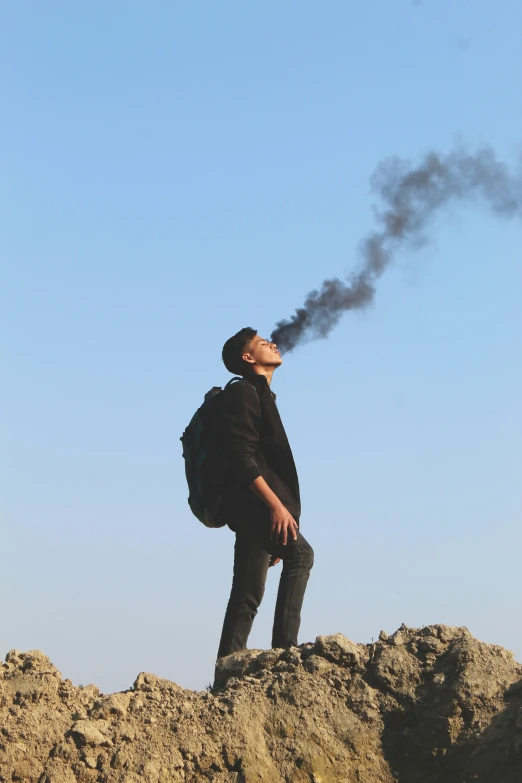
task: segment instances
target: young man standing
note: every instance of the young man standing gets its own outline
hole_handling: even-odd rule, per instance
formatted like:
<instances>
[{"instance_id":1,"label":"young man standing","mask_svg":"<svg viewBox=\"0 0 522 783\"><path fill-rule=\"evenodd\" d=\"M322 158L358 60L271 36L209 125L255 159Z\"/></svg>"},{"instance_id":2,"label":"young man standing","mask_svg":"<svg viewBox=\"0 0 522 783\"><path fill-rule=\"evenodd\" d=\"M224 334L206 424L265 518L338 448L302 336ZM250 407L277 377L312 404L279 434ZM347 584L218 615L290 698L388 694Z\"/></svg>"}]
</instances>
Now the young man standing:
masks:
<instances>
[{"instance_id":1,"label":"young man standing","mask_svg":"<svg viewBox=\"0 0 522 783\"><path fill-rule=\"evenodd\" d=\"M280 648L296 645L303 599L313 561L313 550L299 531L300 502L298 478L290 446L270 387L274 370L283 363L276 345L260 337L254 329L245 328L229 339L223 347L223 362L230 372L244 378L227 387L224 393L222 416L223 435L230 469L223 502L223 514L229 526L236 534L232 590L226 612L217 658L245 648L252 624L263 596L268 567L283 560L273 626L272 647Z\"/></svg>"}]
</instances>

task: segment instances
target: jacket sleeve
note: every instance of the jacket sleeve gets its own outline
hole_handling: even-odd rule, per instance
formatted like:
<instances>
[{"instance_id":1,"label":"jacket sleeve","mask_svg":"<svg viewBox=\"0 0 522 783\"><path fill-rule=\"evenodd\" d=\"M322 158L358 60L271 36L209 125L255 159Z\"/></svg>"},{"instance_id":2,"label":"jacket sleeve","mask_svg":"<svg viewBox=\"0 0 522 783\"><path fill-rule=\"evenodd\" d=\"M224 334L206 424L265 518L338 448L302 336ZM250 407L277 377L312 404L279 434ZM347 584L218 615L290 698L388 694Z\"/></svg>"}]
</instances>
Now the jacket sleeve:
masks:
<instances>
[{"instance_id":1,"label":"jacket sleeve","mask_svg":"<svg viewBox=\"0 0 522 783\"><path fill-rule=\"evenodd\" d=\"M260 409L260 400L256 389L248 382L238 381L227 388L224 394L225 398L222 407L222 420L225 450L232 470L238 483L249 486L258 476L262 475L258 449L259 439Z\"/></svg>"}]
</instances>

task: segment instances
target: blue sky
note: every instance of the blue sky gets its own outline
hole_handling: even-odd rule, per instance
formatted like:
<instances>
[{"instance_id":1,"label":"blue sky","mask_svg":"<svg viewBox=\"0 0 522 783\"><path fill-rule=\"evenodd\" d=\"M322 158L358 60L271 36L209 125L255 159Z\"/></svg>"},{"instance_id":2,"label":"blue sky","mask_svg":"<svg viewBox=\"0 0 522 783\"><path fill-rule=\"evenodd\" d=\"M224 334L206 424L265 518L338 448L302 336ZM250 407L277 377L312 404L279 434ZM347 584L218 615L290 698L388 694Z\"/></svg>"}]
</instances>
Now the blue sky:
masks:
<instances>
[{"instance_id":1,"label":"blue sky","mask_svg":"<svg viewBox=\"0 0 522 783\"><path fill-rule=\"evenodd\" d=\"M369 178L380 160L394 154L417 160L428 150L448 151L457 140L476 148L486 142L514 168L522 155L521 49L522 9L519 2L370 0L366 3L110 2L25 1L3 7L0 54L4 97L0 130L2 170L2 349L6 381L2 387L2 542L0 650L40 648L76 683L96 682L104 691L123 689L144 669L199 690L209 683L231 580L233 534L203 529L188 510L179 436L208 388L228 380L219 355L226 337L247 324L266 334L327 276L348 274L357 262L359 241L374 226ZM499 221L477 205L458 206L439 215L428 247L400 255L381 280L373 308L344 318L328 340L307 344L288 357L273 382L299 470L303 497L302 529L317 553L304 609L301 642L338 630L355 641L370 642L380 631L439 622L466 626L481 639L509 647L522 660L520 551L522 510L521 224ZM278 575L273 572L249 645L268 646Z\"/></svg>"}]
</instances>

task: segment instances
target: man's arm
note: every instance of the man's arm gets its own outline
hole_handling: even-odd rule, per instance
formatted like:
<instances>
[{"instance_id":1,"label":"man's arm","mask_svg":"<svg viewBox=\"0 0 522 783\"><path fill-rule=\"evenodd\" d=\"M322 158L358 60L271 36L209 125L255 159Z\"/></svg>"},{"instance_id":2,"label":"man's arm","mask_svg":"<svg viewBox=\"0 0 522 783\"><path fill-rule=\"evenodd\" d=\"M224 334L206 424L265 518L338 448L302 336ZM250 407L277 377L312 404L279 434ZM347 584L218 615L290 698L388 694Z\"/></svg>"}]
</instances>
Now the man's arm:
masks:
<instances>
[{"instance_id":1,"label":"man's arm","mask_svg":"<svg viewBox=\"0 0 522 783\"><path fill-rule=\"evenodd\" d=\"M227 396L222 412L227 444L227 452L239 483L245 485L269 508L271 520L271 537L285 546L289 538L297 539L297 525L294 519L263 477L258 458L259 428L260 415L259 396L255 388L249 382L237 382L229 387L226 392Z\"/></svg>"},{"instance_id":2,"label":"man's arm","mask_svg":"<svg viewBox=\"0 0 522 783\"><path fill-rule=\"evenodd\" d=\"M260 407L258 394L253 385L247 382L236 382L225 390L221 414L224 431L226 453L237 482L244 486L249 486L261 473L258 456Z\"/></svg>"}]
</instances>

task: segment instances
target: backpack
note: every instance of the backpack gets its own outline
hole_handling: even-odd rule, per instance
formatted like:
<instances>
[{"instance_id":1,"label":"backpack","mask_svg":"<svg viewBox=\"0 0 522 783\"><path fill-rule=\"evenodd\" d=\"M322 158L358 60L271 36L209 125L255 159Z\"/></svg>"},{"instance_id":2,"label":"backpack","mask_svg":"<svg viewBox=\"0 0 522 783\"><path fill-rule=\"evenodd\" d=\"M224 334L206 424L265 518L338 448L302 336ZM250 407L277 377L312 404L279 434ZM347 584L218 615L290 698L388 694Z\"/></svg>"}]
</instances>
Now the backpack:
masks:
<instances>
[{"instance_id":1,"label":"backpack","mask_svg":"<svg viewBox=\"0 0 522 783\"><path fill-rule=\"evenodd\" d=\"M193 416L180 439L182 443L186 478L189 491L188 503L192 512L206 527L217 528L225 526L226 522L219 518L226 479L227 462L222 444L218 436L218 430L215 425L224 389L220 387L214 387L205 394L204 401ZM246 380L240 377L234 377L226 384L225 389L235 381Z\"/></svg>"}]
</instances>

